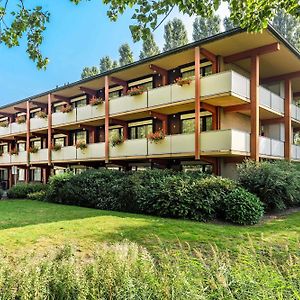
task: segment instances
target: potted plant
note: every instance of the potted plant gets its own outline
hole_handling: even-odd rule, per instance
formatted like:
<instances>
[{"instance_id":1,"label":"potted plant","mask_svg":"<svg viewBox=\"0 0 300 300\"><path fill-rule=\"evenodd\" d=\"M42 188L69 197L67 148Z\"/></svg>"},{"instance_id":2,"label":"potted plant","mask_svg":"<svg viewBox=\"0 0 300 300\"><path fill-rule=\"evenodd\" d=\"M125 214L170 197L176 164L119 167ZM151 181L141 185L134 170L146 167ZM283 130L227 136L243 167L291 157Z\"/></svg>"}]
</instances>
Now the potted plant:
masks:
<instances>
[{"instance_id":1,"label":"potted plant","mask_svg":"<svg viewBox=\"0 0 300 300\"><path fill-rule=\"evenodd\" d=\"M124 141L123 137L121 135L117 134L116 134L112 136L111 139L111 145L112 147L116 147L118 145L122 144Z\"/></svg>"},{"instance_id":2,"label":"potted plant","mask_svg":"<svg viewBox=\"0 0 300 300\"><path fill-rule=\"evenodd\" d=\"M23 114L22 116L18 116L16 119L16 121L18 124L22 124L26 122L26 118Z\"/></svg>"},{"instance_id":3,"label":"potted plant","mask_svg":"<svg viewBox=\"0 0 300 300\"><path fill-rule=\"evenodd\" d=\"M87 148L87 145L85 141L81 140L77 142L76 145L76 149L78 149L83 150Z\"/></svg>"},{"instance_id":4,"label":"potted plant","mask_svg":"<svg viewBox=\"0 0 300 300\"><path fill-rule=\"evenodd\" d=\"M90 100L90 104L93 106L95 106L103 104L104 101L103 98L99 97L99 98L94 97Z\"/></svg>"},{"instance_id":5,"label":"potted plant","mask_svg":"<svg viewBox=\"0 0 300 300\"><path fill-rule=\"evenodd\" d=\"M60 110L62 113L68 113L73 111L73 107L69 104L62 106Z\"/></svg>"},{"instance_id":6,"label":"potted plant","mask_svg":"<svg viewBox=\"0 0 300 300\"><path fill-rule=\"evenodd\" d=\"M46 112L42 111L40 111L35 115L39 118L43 118L41 119L47 118L47 116Z\"/></svg>"},{"instance_id":7,"label":"potted plant","mask_svg":"<svg viewBox=\"0 0 300 300\"><path fill-rule=\"evenodd\" d=\"M18 155L18 151L17 148L13 148L15 149L10 150L10 155Z\"/></svg>"},{"instance_id":8,"label":"potted plant","mask_svg":"<svg viewBox=\"0 0 300 300\"><path fill-rule=\"evenodd\" d=\"M36 153L40 150L39 149L37 146L33 146L29 148L29 152L32 153Z\"/></svg>"},{"instance_id":9,"label":"potted plant","mask_svg":"<svg viewBox=\"0 0 300 300\"><path fill-rule=\"evenodd\" d=\"M157 144L157 143L161 141L165 138L165 134L162 130L158 130L160 131L157 131L153 133L149 133L147 136L147 137L150 141L151 143L153 142Z\"/></svg>"},{"instance_id":10,"label":"potted plant","mask_svg":"<svg viewBox=\"0 0 300 300\"><path fill-rule=\"evenodd\" d=\"M0 127L1 127L5 128L9 126L9 122L7 121L1 121L0 123Z\"/></svg>"},{"instance_id":11,"label":"potted plant","mask_svg":"<svg viewBox=\"0 0 300 300\"><path fill-rule=\"evenodd\" d=\"M52 150L55 151L60 151L62 147L62 145L60 144L56 144L52 145Z\"/></svg>"},{"instance_id":12,"label":"potted plant","mask_svg":"<svg viewBox=\"0 0 300 300\"><path fill-rule=\"evenodd\" d=\"M135 87L132 87L132 88L128 90L127 94L131 96L135 96L143 94L147 89L143 86L139 86Z\"/></svg>"},{"instance_id":13,"label":"potted plant","mask_svg":"<svg viewBox=\"0 0 300 300\"><path fill-rule=\"evenodd\" d=\"M177 79L176 77L176 81L177 85L182 86L186 85L190 85L191 81L192 83L192 79L191 77L183 78L182 77L178 77Z\"/></svg>"}]
</instances>

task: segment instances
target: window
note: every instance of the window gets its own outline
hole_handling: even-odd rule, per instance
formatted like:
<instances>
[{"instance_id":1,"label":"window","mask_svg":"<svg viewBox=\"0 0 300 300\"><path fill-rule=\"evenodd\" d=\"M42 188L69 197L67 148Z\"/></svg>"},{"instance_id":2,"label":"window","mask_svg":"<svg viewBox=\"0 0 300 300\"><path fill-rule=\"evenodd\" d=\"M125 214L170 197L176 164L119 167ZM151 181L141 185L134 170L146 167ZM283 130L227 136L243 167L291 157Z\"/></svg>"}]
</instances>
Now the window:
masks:
<instances>
[{"instance_id":1,"label":"window","mask_svg":"<svg viewBox=\"0 0 300 300\"><path fill-rule=\"evenodd\" d=\"M77 132L73 132L73 140L74 146L77 142L81 141L84 141L85 143L89 142L87 140L87 132L85 131L75 131Z\"/></svg>"},{"instance_id":2,"label":"window","mask_svg":"<svg viewBox=\"0 0 300 300\"><path fill-rule=\"evenodd\" d=\"M40 111L42 110L40 109L30 112L30 118L35 118Z\"/></svg>"},{"instance_id":3,"label":"window","mask_svg":"<svg viewBox=\"0 0 300 300\"><path fill-rule=\"evenodd\" d=\"M61 145L63 148L65 145L65 137L60 137L58 138L54 138L54 145Z\"/></svg>"},{"instance_id":4,"label":"window","mask_svg":"<svg viewBox=\"0 0 300 300\"><path fill-rule=\"evenodd\" d=\"M109 130L109 139L110 139L116 136L123 136L123 128L119 127L120 128L113 128Z\"/></svg>"},{"instance_id":5,"label":"window","mask_svg":"<svg viewBox=\"0 0 300 300\"><path fill-rule=\"evenodd\" d=\"M194 133L195 131L195 115L194 113L190 113L188 114L184 114L180 116L181 120L181 133L186 134ZM210 112L204 111L200 113L200 130L201 132L208 131L212 130L212 115Z\"/></svg>"},{"instance_id":6,"label":"window","mask_svg":"<svg viewBox=\"0 0 300 300\"><path fill-rule=\"evenodd\" d=\"M109 99L119 98L121 95L121 90L117 90L119 91L113 91L109 92Z\"/></svg>"},{"instance_id":7,"label":"window","mask_svg":"<svg viewBox=\"0 0 300 300\"><path fill-rule=\"evenodd\" d=\"M129 124L130 132L130 139L142 139L147 137L147 135L153 131L152 120L149 120L145 121L137 122Z\"/></svg>"},{"instance_id":8,"label":"window","mask_svg":"<svg viewBox=\"0 0 300 300\"><path fill-rule=\"evenodd\" d=\"M148 78L143 79L133 82L131 82L128 86L129 89L136 87L144 87L144 88L149 90L153 88L153 79L152 77L148 77Z\"/></svg>"},{"instance_id":9,"label":"window","mask_svg":"<svg viewBox=\"0 0 300 300\"><path fill-rule=\"evenodd\" d=\"M201 63L200 70L200 76L202 77L207 76L212 74L212 66L211 62L204 62L206 63ZM182 78L187 78L195 76L195 71L194 66L189 66L191 67L182 68L181 71L180 69Z\"/></svg>"},{"instance_id":10,"label":"window","mask_svg":"<svg viewBox=\"0 0 300 300\"><path fill-rule=\"evenodd\" d=\"M0 153L7 153L8 151L8 145L7 144L3 144L1 145L0 146Z\"/></svg>"},{"instance_id":11,"label":"window","mask_svg":"<svg viewBox=\"0 0 300 300\"><path fill-rule=\"evenodd\" d=\"M86 106L86 99L82 99L80 100L79 100L72 102L72 107L75 108Z\"/></svg>"},{"instance_id":12,"label":"window","mask_svg":"<svg viewBox=\"0 0 300 300\"><path fill-rule=\"evenodd\" d=\"M60 112L62 108L65 104L60 104L53 107L53 113L55 113Z\"/></svg>"},{"instance_id":13,"label":"window","mask_svg":"<svg viewBox=\"0 0 300 300\"><path fill-rule=\"evenodd\" d=\"M18 168L17 171L17 180L20 181L25 181L25 169Z\"/></svg>"},{"instance_id":14,"label":"window","mask_svg":"<svg viewBox=\"0 0 300 300\"><path fill-rule=\"evenodd\" d=\"M42 142L40 139L38 140L31 141L31 147L35 147L39 149L43 148L42 147Z\"/></svg>"},{"instance_id":15,"label":"window","mask_svg":"<svg viewBox=\"0 0 300 300\"><path fill-rule=\"evenodd\" d=\"M30 175L31 181L40 181L38 182L42 181L42 177L41 168L33 168L35 169L30 169Z\"/></svg>"},{"instance_id":16,"label":"window","mask_svg":"<svg viewBox=\"0 0 300 300\"><path fill-rule=\"evenodd\" d=\"M24 142L19 142L21 143L17 143L17 148L18 152L26 151L26 143Z\"/></svg>"}]
</instances>

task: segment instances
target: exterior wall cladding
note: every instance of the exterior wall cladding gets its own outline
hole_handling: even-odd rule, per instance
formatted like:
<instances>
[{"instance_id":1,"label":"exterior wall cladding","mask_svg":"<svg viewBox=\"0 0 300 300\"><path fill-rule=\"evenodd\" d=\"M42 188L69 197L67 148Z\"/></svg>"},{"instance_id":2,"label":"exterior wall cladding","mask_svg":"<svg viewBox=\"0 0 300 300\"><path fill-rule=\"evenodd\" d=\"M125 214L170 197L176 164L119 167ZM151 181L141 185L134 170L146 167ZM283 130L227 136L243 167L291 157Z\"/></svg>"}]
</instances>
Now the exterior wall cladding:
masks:
<instances>
[{"instance_id":1,"label":"exterior wall cladding","mask_svg":"<svg viewBox=\"0 0 300 300\"><path fill-rule=\"evenodd\" d=\"M285 159L289 161L300 161L299 131L300 127L300 54L270 26L264 33L250 35L241 29L237 29L116 69L0 108L0 179L4 189L20 181L36 181L47 182L50 175L70 169L77 173L88 168L108 167L129 170L149 167L170 168L179 170L198 169L229 177L235 177L236 164L248 158L258 161L262 159Z\"/></svg>"}]
</instances>

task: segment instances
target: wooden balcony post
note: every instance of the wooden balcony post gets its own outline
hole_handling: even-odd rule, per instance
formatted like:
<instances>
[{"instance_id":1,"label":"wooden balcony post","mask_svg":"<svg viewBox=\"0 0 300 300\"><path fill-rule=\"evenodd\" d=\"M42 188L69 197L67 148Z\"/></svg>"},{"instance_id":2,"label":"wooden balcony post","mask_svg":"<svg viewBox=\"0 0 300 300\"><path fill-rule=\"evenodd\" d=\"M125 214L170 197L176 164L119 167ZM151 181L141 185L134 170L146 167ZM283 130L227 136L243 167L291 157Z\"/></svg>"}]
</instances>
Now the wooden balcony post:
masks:
<instances>
[{"instance_id":1,"label":"wooden balcony post","mask_svg":"<svg viewBox=\"0 0 300 300\"><path fill-rule=\"evenodd\" d=\"M26 103L26 142L27 160L27 166L29 166L30 162L30 103L28 100Z\"/></svg>"},{"instance_id":2,"label":"wooden balcony post","mask_svg":"<svg viewBox=\"0 0 300 300\"><path fill-rule=\"evenodd\" d=\"M254 54L251 58L251 66L250 89L250 98L251 104L250 102L251 118L251 126L250 147L250 155L251 159L255 161L259 161L259 56Z\"/></svg>"},{"instance_id":3,"label":"wooden balcony post","mask_svg":"<svg viewBox=\"0 0 300 300\"><path fill-rule=\"evenodd\" d=\"M195 47L195 159L198 160L200 159L200 57L200 49L199 47Z\"/></svg>"},{"instance_id":4,"label":"wooden balcony post","mask_svg":"<svg viewBox=\"0 0 300 300\"><path fill-rule=\"evenodd\" d=\"M48 94L48 133L47 137L48 137L47 141L48 147L48 163L49 167L51 165L52 147L52 104L51 102L52 98L51 94Z\"/></svg>"},{"instance_id":5,"label":"wooden balcony post","mask_svg":"<svg viewBox=\"0 0 300 300\"><path fill-rule=\"evenodd\" d=\"M105 162L108 163L109 161L109 80L108 76L105 76Z\"/></svg>"},{"instance_id":6,"label":"wooden balcony post","mask_svg":"<svg viewBox=\"0 0 300 300\"><path fill-rule=\"evenodd\" d=\"M290 161L291 161L291 146L292 134L291 113L292 92L291 85L291 79L286 79L284 83L285 88L284 91L285 95L284 108L284 119L285 133L284 154L285 160Z\"/></svg>"}]
</instances>

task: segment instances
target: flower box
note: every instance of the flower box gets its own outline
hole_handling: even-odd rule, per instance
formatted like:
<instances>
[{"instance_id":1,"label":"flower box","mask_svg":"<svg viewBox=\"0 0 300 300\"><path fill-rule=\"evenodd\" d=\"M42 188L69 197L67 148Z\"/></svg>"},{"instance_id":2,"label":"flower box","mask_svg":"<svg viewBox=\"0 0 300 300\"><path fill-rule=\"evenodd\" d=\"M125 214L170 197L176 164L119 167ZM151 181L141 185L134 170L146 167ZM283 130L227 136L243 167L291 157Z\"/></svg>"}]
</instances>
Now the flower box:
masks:
<instances>
[{"instance_id":1,"label":"flower box","mask_svg":"<svg viewBox=\"0 0 300 300\"><path fill-rule=\"evenodd\" d=\"M83 150L87 148L87 145L85 141L78 141L76 144L76 149L78 149Z\"/></svg>"},{"instance_id":2,"label":"flower box","mask_svg":"<svg viewBox=\"0 0 300 300\"><path fill-rule=\"evenodd\" d=\"M186 85L190 85L192 81L192 78L188 77L189 78L182 78L180 77L176 79L176 81L177 85L182 86Z\"/></svg>"},{"instance_id":3,"label":"flower box","mask_svg":"<svg viewBox=\"0 0 300 300\"><path fill-rule=\"evenodd\" d=\"M9 126L9 122L7 121L3 121L1 122L0 123L0 127L7 128Z\"/></svg>"},{"instance_id":4,"label":"flower box","mask_svg":"<svg viewBox=\"0 0 300 300\"><path fill-rule=\"evenodd\" d=\"M22 124L26 122L26 118L23 114L23 116L19 116L16 118L16 122L19 124Z\"/></svg>"},{"instance_id":5,"label":"flower box","mask_svg":"<svg viewBox=\"0 0 300 300\"><path fill-rule=\"evenodd\" d=\"M41 119L47 118L47 114L43 111L39 111L36 115L38 118L43 118Z\"/></svg>"},{"instance_id":6,"label":"flower box","mask_svg":"<svg viewBox=\"0 0 300 300\"><path fill-rule=\"evenodd\" d=\"M60 110L60 112L64 113L68 113L73 111L73 107L71 105L67 104L67 105L62 106Z\"/></svg>"},{"instance_id":7,"label":"flower box","mask_svg":"<svg viewBox=\"0 0 300 300\"><path fill-rule=\"evenodd\" d=\"M147 137L150 142L153 143L158 143L164 139L165 138L165 134L162 130L158 130L160 131L157 131L153 133L149 133Z\"/></svg>"},{"instance_id":8,"label":"flower box","mask_svg":"<svg viewBox=\"0 0 300 300\"><path fill-rule=\"evenodd\" d=\"M30 147L29 152L32 153L37 153L39 150L39 148L35 146L31 146L33 147Z\"/></svg>"},{"instance_id":9,"label":"flower box","mask_svg":"<svg viewBox=\"0 0 300 300\"><path fill-rule=\"evenodd\" d=\"M103 99L99 97L100 98L93 97L90 101L90 105L95 106L100 105L104 103L104 100Z\"/></svg>"},{"instance_id":10,"label":"flower box","mask_svg":"<svg viewBox=\"0 0 300 300\"><path fill-rule=\"evenodd\" d=\"M52 150L55 151L60 151L62 147L62 145L60 144L54 144L56 145L52 145Z\"/></svg>"},{"instance_id":11,"label":"flower box","mask_svg":"<svg viewBox=\"0 0 300 300\"><path fill-rule=\"evenodd\" d=\"M122 144L124 141L123 137L119 135L115 135L111 137L111 145L112 147L116 147L118 145Z\"/></svg>"},{"instance_id":12,"label":"flower box","mask_svg":"<svg viewBox=\"0 0 300 300\"><path fill-rule=\"evenodd\" d=\"M143 86L136 86L138 87L134 87L128 90L127 94L131 96L133 96L142 95L147 89Z\"/></svg>"}]
</instances>

